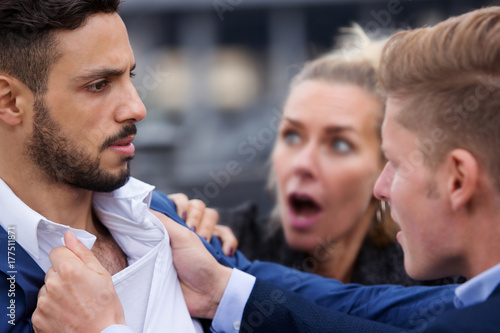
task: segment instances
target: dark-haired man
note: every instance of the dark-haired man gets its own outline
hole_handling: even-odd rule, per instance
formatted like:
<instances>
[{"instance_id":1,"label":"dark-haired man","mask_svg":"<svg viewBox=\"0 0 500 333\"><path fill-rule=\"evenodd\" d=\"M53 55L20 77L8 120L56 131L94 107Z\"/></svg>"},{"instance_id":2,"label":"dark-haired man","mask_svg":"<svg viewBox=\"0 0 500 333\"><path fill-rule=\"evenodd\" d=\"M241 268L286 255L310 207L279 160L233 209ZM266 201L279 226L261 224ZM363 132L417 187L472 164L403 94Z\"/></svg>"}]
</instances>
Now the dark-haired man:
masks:
<instances>
[{"instance_id":1,"label":"dark-haired man","mask_svg":"<svg viewBox=\"0 0 500 333\"><path fill-rule=\"evenodd\" d=\"M131 82L135 62L124 24L117 12L120 1L33 1L5 0L0 3L0 158L0 193L2 204L2 223L9 241L1 251L9 252L7 274L10 280L2 279L2 295L11 307L3 316L1 329L29 330L30 313L35 309L37 288L22 288L27 285L41 285L46 282L40 293L46 296L69 283L75 288L88 281L99 287L97 293L72 299L65 312L67 316L83 318L77 326L89 332L101 331L112 324L126 324L134 331L156 331L159 326L171 331L195 332L201 330L200 325L192 320L187 310L171 260L169 243L162 225L147 209L153 187L129 178L129 162L134 154L133 140L136 132L135 124L144 118L146 110ZM94 257L78 257L81 252L71 246L76 241L74 234L91 249ZM89 319L105 316L114 304L123 305L123 310L112 317L112 323ZM52 303L41 297L36 315L41 324ZM12 292L4 295L3 286ZM67 230L74 230L70 233L62 240Z\"/></svg>"},{"instance_id":2,"label":"dark-haired man","mask_svg":"<svg viewBox=\"0 0 500 333\"><path fill-rule=\"evenodd\" d=\"M172 261L169 238L159 217L149 210L153 187L129 177L128 163L134 154L135 125L147 113L130 80L135 63L125 27L117 12L119 0L1 0L0 5L0 143L0 272L0 303L5 312L0 325L0 331L32 332L31 317L38 332L70 331L75 332L142 332L194 332L203 330L198 321L191 320ZM320 286L324 295L327 285L340 292L332 295L331 307L370 318L405 323L413 308L390 310L391 304L408 302L403 298L383 297L387 288L360 289L354 286L345 287L333 280L308 277L307 295ZM252 272L263 272L274 275L287 272L284 268L263 263L251 264L238 254L231 263ZM170 201L154 201L154 208L181 222ZM446 288L420 294L421 305L441 297ZM381 298L370 303L348 297L353 289L358 295L378 293ZM218 261L230 264L217 249L206 244ZM298 280L294 278L274 282L286 284ZM391 294L405 295L405 290L401 288ZM450 303L444 298L441 303L445 309ZM215 323L228 321L219 316ZM388 309L382 316L380 310L383 306ZM237 282L234 289L243 290ZM225 308L236 309L231 303ZM418 313L415 320L424 316Z\"/></svg>"}]
</instances>

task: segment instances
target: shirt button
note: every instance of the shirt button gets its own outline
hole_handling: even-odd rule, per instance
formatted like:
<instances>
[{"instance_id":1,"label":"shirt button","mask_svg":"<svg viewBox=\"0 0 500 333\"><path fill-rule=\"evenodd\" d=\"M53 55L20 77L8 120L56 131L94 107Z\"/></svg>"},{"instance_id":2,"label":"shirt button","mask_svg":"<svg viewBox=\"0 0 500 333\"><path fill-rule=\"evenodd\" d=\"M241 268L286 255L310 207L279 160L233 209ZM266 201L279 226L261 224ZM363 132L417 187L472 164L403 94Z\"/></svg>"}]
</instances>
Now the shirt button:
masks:
<instances>
[{"instance_id":1,"label":"shirt button","mask_svg":"<svg viewBox=\"0 0 500 333\"><path fill-rule=\"evenodd\" d=\"M240 321L235 321L233 324L233 328L238 331L240 330L240 325L241 325Z\"/></svg>"}]
</instances>

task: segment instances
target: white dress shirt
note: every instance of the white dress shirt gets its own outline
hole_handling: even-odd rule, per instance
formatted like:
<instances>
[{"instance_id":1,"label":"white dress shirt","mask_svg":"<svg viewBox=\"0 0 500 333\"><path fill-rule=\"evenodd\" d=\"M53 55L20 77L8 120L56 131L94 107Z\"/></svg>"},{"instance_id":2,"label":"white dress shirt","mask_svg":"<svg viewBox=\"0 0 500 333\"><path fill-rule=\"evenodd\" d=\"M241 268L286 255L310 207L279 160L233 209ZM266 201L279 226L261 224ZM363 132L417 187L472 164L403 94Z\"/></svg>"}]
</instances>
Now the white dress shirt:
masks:
<instances>
[{"instance_id":1,"label":"white dress shirt","mask_svg":"<svg viewBox=\"0 0 500 333\"><path fill-rule=\"evenodd\" d=\"M95 211L100 220L108 229L120 247L127 256L128 267L112 276L115 288L124 308L125 317L128 327L113 325L103 332L202 332L199 322L190 318L173 264L168 235L163 225L148 209L154 187L132 178L125 186L111 193L94 193L93 204ZM70 228L81 242L90 249L93 245L96 237L85 231L71 228L48 220L23 203L11 190L0 178L0 224L5 229L16 229L16 240L45 272L50 268L49 252L55 247L64 246L63 236Z\"/></svg>"},{"instance_id":2,"label":"white dress shirt","mask_svg":"<svg viewBox=\"0 0 500 333\"><path fill-rule=\"evenodd\" d=\"M234 268L229 280L211 325L211 331L215 333L236 333L240 331L241 321L244 311L244 309L249 298L256 280L255 277Z\"/></svg>"}]
</instances>

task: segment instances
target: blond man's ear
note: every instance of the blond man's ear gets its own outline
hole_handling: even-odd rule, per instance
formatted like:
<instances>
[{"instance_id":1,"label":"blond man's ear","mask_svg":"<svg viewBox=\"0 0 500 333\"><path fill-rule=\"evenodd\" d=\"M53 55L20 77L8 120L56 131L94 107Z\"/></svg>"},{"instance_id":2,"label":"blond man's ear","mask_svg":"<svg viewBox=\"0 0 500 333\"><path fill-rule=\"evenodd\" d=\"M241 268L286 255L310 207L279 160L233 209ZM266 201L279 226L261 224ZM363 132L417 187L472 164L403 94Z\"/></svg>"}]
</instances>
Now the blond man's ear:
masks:
<instances>
[{"instance_id":1,"label":"blond man's ear","mask_svg":"<svg viewBox=\"0 0 500 333\"><path fill-rule=\"evenodd\" d=\"M448 169L449 173L448 180L448 188L451 204L451 208L455 211L457 211L467 206L467 205L478 191L479 181L479 166L476 157L466 150L462 149L454 149L448 156Z\"/></svg>"}]
</instances>

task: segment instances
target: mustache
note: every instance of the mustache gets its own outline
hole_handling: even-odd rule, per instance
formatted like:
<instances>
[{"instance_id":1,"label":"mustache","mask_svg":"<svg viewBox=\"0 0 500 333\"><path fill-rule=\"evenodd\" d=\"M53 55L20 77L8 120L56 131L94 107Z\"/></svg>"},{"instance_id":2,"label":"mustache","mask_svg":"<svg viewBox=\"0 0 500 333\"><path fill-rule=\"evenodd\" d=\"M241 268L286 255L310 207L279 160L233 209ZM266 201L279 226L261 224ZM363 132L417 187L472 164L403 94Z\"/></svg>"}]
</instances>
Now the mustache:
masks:
<instances>
[{"instance_id":1,"label":"mustache","mask_svg":"<svg viewBox=\"0 0 500 333\"><path fill-rule=\"evenodd\" d=\"M104 143L101 145L100 152L102 152L107 148L113 144L118 141L126 138L137 133L137 129L135 124L131 124L124 126L120 131L120 132L106 139Z\"/></svg>"}]
</instances>

